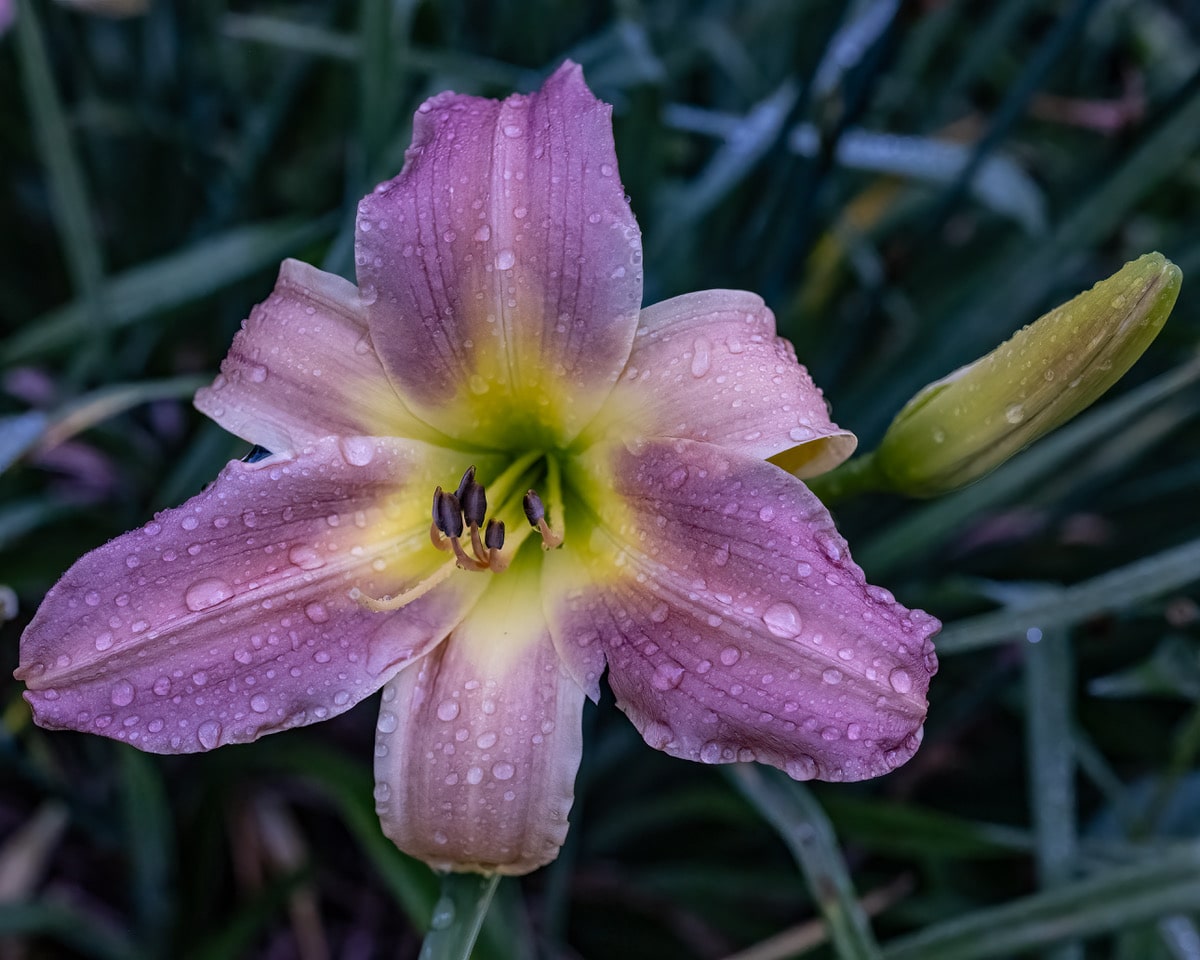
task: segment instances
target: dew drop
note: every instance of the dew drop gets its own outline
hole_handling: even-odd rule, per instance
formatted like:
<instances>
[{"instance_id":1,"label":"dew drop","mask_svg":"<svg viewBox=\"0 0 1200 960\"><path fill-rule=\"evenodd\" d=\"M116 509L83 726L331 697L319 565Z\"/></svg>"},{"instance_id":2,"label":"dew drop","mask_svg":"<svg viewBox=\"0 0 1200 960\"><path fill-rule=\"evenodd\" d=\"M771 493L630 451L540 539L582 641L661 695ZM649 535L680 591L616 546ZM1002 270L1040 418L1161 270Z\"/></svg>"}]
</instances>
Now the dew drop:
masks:
<instances>
[{"instance_id":1,"label":"dew drop","mask_svg":"<svg viewBox=\"0 0 1200 960\"><path fill-rule=\"evenodd\" d=\"M435 903L432 913L430 923L433 930L445 930L454 922L456 912L454 904L448 897L442 897Z\"/></svg>"},{"instance_id":2,"label":"dew drop","mask_svg":"<svg viewBox=\"0 0 1200 960\"><path fill-rule=\"evenodd\" d=\"M488 749L495 745L498 739L497 734L489 731L480 735L476 741L476 746L480 749Z\"/></svg>"},{"instance_id":3,"label":"dew drop","mask_svg":"<svg viewBox=\"0 0 1200 960\"><path fill-rule=\"evenodd\" d=\"M489 225L484 224L475 232L474 237L475 240L481 242L489 241L491 233Z\"/></svg>"},{"instance_id":4,"label":"dew drop","mask_svg":"<svg viewBox=\"0 0 1200 960\"><path fill-rule=\"evenodd\" d=\"M380 733L389 734L395 731L398 725L398 719L395 713L385 710L380 713L377 724L377 729Z\"/></svg>"},{"instance_id":5,"label":"dew drop","mask_svg":"<svg viewBox=\"0 0 1200 960\"><path fill-rule=\"evenodd\" d=\"M706 338L698 336L693 345L693 354L690 367L692 375L697 378L702 378L708 373L711 365L711 357L712 343Z\"/></svg>"},{"instance_id":6,"label":"dew drop","mask_svg":"<svg viewBox=\"0 0 1200 960\"><path fill-rule=\"evenodd\" d=\"M503 128L503 133L510 138L516 138L522 135L523 130L519 125L513 124L506 124Z\"/></svg>"},{"instance_id":7,"label":"dew drop","mask_svg":"<svg viewBox=\"0 0 1200 960\"><path fill-rule=\"evenodd\" d=\"M197 612L210 608L228 600L233 596L233 591L229 584L219 578L206 578L195 582L186 589L185 596L185 604L190 611Z\"/></svg>"},{"instance_id":8,"label":"dew drop","mask_svg":"<svg viewBox=\"0 0 1200 960\"><path fill-rule=\"evenodd\" d=\"M255 383L262 383L267 379L268 373L267 368L261 365L253 365L248 368L247 373L248 379Z\"/></svg>"},{"instance_id":9,"label":"dew drop","mask_svg":"<svg viewBox=\"0 0 1200 960\"><path fill-rule=\"evenodd\" d=\"M771 605L762 613L762 619L768 631L774 636L787 639L793 639L800 635L802 624L801 618L797 609L792 604L780 601Z\"/></svg>"},{"instance_id":10,"label":"dew drop","mask_svg":"<svg viewBox=\"0 0 1200 960\"><path fill-rule=\"evenodd\" d=\"M502 271L506 271L512 268L515 263L515 256L512 250L506 248L498 252L496 256L496 268Z\"/></svg>"},{"instance_id":11,"label":"dew drop","mask_svg":"<svg viewBox=\"0 0 1200 960\"><path fill-rule=\"evenodd\" d=\"M288 559L292 564L305 570L313 570L322 567L326 561L314 547L304 544L300 544L288 549Z\"/></svg>"},{"instance_id":12,"label":"dew drop","mask_svg":"<svg viewBox=\"0 0 1200 960\"><path fill-rule=\"evenodd\" d=\"M737 647L731 646L727 646L719 653L719 658L722 664L726 666L732 666L736 664L741 656L741 652Z\"/></svg>"},{"instance_id":13,"label":"dew drop","mask_svg":"<svg viewBox=\"0 0 1200 960\"><path fill-rule=\"evenodd\" d=\"M98 592L93 590L86 593L84 598L85 602L88 606L97 606L100 602L101 598Z\"/></svg>"},{"instance_id":14,"label":"dew drop","mask_svg":"<svg viewBox=\"0 0 1200 960\"><path fill-rule=\"evenodd\" d=\"M801 754L785 762L785 771L793 780L812 780L817 774L817 767L815 761L808 755Z\"/></svg>"},{"instance_id":15,"label":"dew drop","mask_svg":"<svg viewBox=\"0 0 1200 960\"><path fill-rule=\"evenodd\" d=\"M94 645L98 651L104 651L109 649L113 644L113 633L106 631L95 637Z\"/></svg>"},{"instance_id":16,"label":"dew drop","mask_svg":"<svg viewBox=\"0 0 1200 960\"><path fill-rule=\"evenodd\" d=\"M664 692L678 687L685 673L684 667L673 661L667 661L656 666L652 679L652 685L657 689Z\"/></svg>"},{"instance_id":17,"label":"dew drop","mask_svg":"<svg viewBox=\"0 0 1200 960\"><path fill-rule=\"evenodd\" d=\"M479 767L470 767L466 774L466 779L469 784L473 785L477 785L483 780L483 770Z\"/></svg>"},{"instance_id":18,"label":"dew drop","mask_svg":"<svg viewBox=\"0 0 1200 960\"><path fill-rule=\"evenodd\" d=\"M375 454L375 444L367 437L342 437L339 442L342 454L347 462L355 466L364 466L370 463Z\"/></svg>"},{"instance_id":19,"label":"dew drop","mask_svg":"<svg viewBox=\"0 0 1200 960\"><path fill-rule=\"evenodd\" d=\"M701 762L709 764L718 763L721 758L722 750L720 744L713 741L708 741L700 748L699 757Z\"/></svg>"},{"instance_id":20,"label":"dew drop","mask_svg":"<svg viewBox=\"0 0 1200 960\"><path fill-rule=\"evenodd\" d=\"M315 624L321 624L329 621L329 614L325 606L317 600L308 604L304 608L304 612L307 618Z\"/></svg>"},{"instance_id":21,"label":"dew drop","mask_svg":"<svg viewBox=\"0 0 1200 960\"><path fill-rule=\"evenodd\" d=\"M1012 404L1005 411L1005 420L1010 424L1016 425L1022 422L1025 417L1025 411L1023 405L1019 404Z\"/></svg>"},{"instance_id":22,"label":"dew drop","mask_svg":"<svg viewBox=\"0 0 1200 960\"><path fill-rule=\"evenodd\" d=\"M896 692L902 694L908 694L912 689L912 679L908 672L902 668L895 668L889 675L889 683Z\"/></svg>"},{"instance_id":23,"label":"dew drop","mask_svg":"<svg viewBox=\"0 0 1200 960\"><path fill-rule=\"evenodd\" d=\"M222 731L220 723L210 720L201 724L197 730L197 736L201 745L205 749L213 749L219 744Z\"/></svg>"},{"instance_id":24,"label":"dew drop","mask_svg":"<svg viewBox=\"0 0 1200 960\"><path fill-rule=\"evenodd\" d=\"M843 678L842 673L835 668L828 668L822 672L822 680L827 684L834 685L840 683Z\"/></svg>"},{"instance_id":25,"label":"dew drop","mask_svg":"<svg viewBox=\"0 0 1200 960\"><path fill-rule=\"evenodd\" d=\"M456 701L447 699L442 701L437 708L437 715L440 720L447 722L452 721L458 717L460 710L458 703Z\"/></svg>"},{"instance_id":26,"label":"dew drop","mask_svg":"<svg viewBox=\"0 0 1200 960\"><path fill-rule=\"evenodd\" d=\"M111 689L110 698L113 705L121 707L127 706L133 701L135 692L132 683L125 678L116 682Z\"/></svg>"},{"instance_id":27,"label":"dew drop","mask_svg":"<svg viewBox=\"0 0 1200 960\"><path fill-rule=\"evenodd\" d=\"M796 573L799 578L806 578L812 575L813 569L810 563L802 561L797 564Z\"/></svg>"},{"instance_id":28,"label":"dew drop","mask_svg":"<svg viewBox=\"0 0 1200 960\"><path fill-rule=\"evenodd\" d=\"M661 602L653 608L650 613L650 619L655 623L662 623L667 620L669 613L669 606L665 602Z\"/></svg>"},{"instance_id":29,"label":"dew drop","mask_svg":"<svg viewBox=\"0 0 1200 960\"><path fill-rule=\"evenodd\" d=\"M497 780L506 781L512 778L515 773L515 768L511 763L503 762L498 762L492 766L492 774Z\"/></svg>"},{"instance_id":30,"label":"dew drop","mask_svg":"<svg viewBox=\"0 0 1200 960\"><path fill-rule=\"evenodd\" d=\"M262 694L255 694L250 701L250 706L253 711L257 713L265 713L269 708L269 702L266 696Z\"/></svg>"}]
</instances>

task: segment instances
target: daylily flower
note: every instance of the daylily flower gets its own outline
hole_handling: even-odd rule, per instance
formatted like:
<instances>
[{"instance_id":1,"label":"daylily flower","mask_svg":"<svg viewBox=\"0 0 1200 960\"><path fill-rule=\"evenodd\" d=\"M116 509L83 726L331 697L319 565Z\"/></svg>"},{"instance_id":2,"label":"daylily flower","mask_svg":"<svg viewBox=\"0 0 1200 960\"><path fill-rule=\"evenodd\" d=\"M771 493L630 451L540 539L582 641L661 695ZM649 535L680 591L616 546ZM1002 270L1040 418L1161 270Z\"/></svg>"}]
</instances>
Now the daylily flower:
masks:
<instances>
[{"instance_id":1,"label":"daylily flower","mask_svg":"<svg viewBox=\"0 0 1200 960\"><path fill-rule=\"evenodd\" d=\"M604 669L617 701L653 748L700 762L762 761L800 778L861 780L902 764L919 745L937 621L867 584L822 505L797 478L826 470L850 454L855 438L829 421L824 401L756 295L720 290L687 295L641 310L641 238L618 177L608 107L593 98L575 64L565 64L538 93L495 101L443 93L420 107L404 171L363 200L358 213L358 286L295 261L284 262L274 293L251 314L198 409L272 456L230 464L204 493L79 560L51 591L22 639L20 675L40 725L98 732L159 753L205 750L333 716L383 688L376 747L377 807L386 833L404 850L440 868L522 873L553 859L564 839L580 752L583 697L598 698Z\"/></svg>"}]
</instances>

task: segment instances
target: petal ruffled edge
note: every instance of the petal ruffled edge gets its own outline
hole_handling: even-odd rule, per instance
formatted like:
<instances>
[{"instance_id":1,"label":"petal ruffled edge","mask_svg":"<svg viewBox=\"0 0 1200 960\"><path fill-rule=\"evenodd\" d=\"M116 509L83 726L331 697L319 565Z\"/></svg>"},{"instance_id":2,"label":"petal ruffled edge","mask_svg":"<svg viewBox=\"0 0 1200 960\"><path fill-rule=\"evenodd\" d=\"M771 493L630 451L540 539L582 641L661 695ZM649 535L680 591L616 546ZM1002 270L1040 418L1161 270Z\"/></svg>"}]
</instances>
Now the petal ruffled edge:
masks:
<instances>
[{"instance_id":1,"label":"petal ruffled edge","mask_svg":"<svg viewBox=\"0 0 1200 960\"><path fill-rule=\"evenodd\" d=\"M796 357L792 343L777 336L774 315L759 296L748 292L718 289L686 294L642 309L635 342L623 375L587 435L597 441L609 436L675 437L708 442L753 457L769 459L798 477L813 476L833 468L854 452L857 438L831 421L823 395Z\"/></svg>"},{"instance_id":2,"label":"petal ruffled edge","mask_svg":"<svg viewBox=\"0 0 1200 960\"><path fill-rule=\"evenodd\" d=\"M372 336L390 376L415 413L454 438L493 436L495 446L567 443L595 414L625 365L635 331L642 290L640 234L617 173L610 107L593 97L577 64L566 62L537 92L496 101L445 92L424 103L415 116L413 138L402 173L364 198L359 207L356 258Z\"/></svg>"},{"instance_id":3,"label":"petal ruffled edge","mask_svg":"<svg viewBox=\"0 0 1200 960\"><path fill-rule=\"evenodd\" d=\"M930 637L940 624L922 611L904 609L886 590L868 585L822 504L796 479L775 466L692 440L649 442L636 449L593 449L577 471L577 486L600 521L586 545L573 548L576 574L563 564L547 612L564 661L594 676L597 647L603 651L618 706L630 716L650 745L675 755L707 763L755 759L777 766L799 779L854 780L881 775L908 759L920 743L929 680L937 665Z\"/></svg>"},{"instance_id":4,"label":"petal ruffled edge","mask_svg":"<svg viewBox=\"0 0 1200 960\"><path fill-rule=\"evenodd\" d=\"M413 417L393 389L375 351L368 329L365 311L356 287L342 278L290 258L282 263L274 290L268 298L253 309L238 332L213 384L196 392L195 407L232 433L276 453L294 453L324 436L387 436L433 438L436 433Z\"/></svg>"},{"instance_id":5,"label":"petal ruffled edge","mask_svg":"<svg viewBox=\"0 0 1200 960\"><path fill-rule=\"evenodd\" d=\"M235 461L199 496L81 558L50 591L21 638L19 671L38 724L53 728L83 730L130 742L147 751L169 753L204 750L337 715L378 689L395 671L444 637L465 614L484 586L474 575L454 576L400 611L371 612L355 600L354 589L376 597L395 594L448 560L429 545L425 494L435 481L452 472L446 451L407 441L356 438L322 441L295 459L273 458L251 464Z\"/></svg>"}]
</instances>

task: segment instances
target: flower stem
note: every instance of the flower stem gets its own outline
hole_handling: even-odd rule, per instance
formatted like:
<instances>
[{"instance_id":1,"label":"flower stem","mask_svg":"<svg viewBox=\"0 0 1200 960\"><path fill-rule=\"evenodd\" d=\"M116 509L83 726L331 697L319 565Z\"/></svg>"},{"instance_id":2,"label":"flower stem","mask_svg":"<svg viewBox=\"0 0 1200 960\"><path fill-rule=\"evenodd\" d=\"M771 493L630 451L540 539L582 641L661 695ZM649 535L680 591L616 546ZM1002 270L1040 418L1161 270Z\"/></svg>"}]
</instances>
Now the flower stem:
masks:
<instances>
[{"instance_id":1,"label":"flower stem","mask_svg":"<svg viewBox=\"0 0 1200 960\"><path fill-rule=\"evenodd\" d=\"M822 808L804 785L793 781L776 769L740 762L728 768L728 775L737 788L776 830L787 845L800 866L814 901L822 914L837 956L843 960L879 960L881 955L865 911L859 901L832 828Z\"/></svg>"},{"instance_id":2,"label":"flower stem","mask_svg":"<svg viewBox=\"0 0 1200 960\"><path fill-rule=\"evenodd\" d=\"M869 452L853 458L828 473L804 481L805 485L827 505L867 492L885 490L888 486L877 468L874 452Z\"/></svg>"},{"instance_id":3,"label":"flower stem","mask_svg":"<svg viewBox=\"0 0 1200 960\"><path fill-rule=\"evenodd\" d=\"M500 878L499 875L482 875L474 873L452 873L443 874L439 898L434 906L429 931L422 945L419 960L469 960L474 945L478 936Z\"/></svg>"}]
</instances>

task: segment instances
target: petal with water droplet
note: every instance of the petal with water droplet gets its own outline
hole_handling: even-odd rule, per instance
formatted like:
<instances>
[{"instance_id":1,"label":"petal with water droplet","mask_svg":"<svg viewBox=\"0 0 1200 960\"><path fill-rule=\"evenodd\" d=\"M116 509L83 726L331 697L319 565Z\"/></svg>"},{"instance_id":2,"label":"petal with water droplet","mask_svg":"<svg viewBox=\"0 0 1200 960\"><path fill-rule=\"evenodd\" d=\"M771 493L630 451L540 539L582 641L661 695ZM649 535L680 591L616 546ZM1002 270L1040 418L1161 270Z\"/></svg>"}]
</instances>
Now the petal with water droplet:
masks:
<instances>
[{"instance_id":1,"label":"petal with water droplet","mask_svg":"<svg viewBox=\"0 0 1200 960\"><path fill-rule=\"evenodd\" d=\"M377 810L385 832L402 850L441 869L523 874L553 859L566 836L576 774L582 750L581 723L583 692L562 668L541 612L540 557L527 550L502 577L495 577L472 612L437 649L405 669L384 689L384 710L397 714L398 723L379 721L376 748Z\"/></svg>"},{"instance_id":2,"label":"petal with water droplet","mask_svg":"<svg viewBox=\"0 0 1200 960\"><path fill-rule=\"evenodd\" d=\"M407 163L398 177L380 186L360 203L356 252L360 284L377 292L367 309L372 338L394 383L417 414L453 438L488 436L491 445L532 431L565 442L592 418L625 364L636 325L642 290L640 234L618 178L601 172L616 165L609 108L588 91L578 65L567 63L538 92L497 101L448 93L434 97L417 112Z\"/></svg>"},{"instance_id":3,"label":"petal with water droplet","mask_svg":"<svg viewBox=\"0 0 1200 960\"><path fill-rule=\"evenodd\" d=\"M364 310L354 284L294 259L283 262L273 293L253 310L236 336L213 384L197 392L195 406L231 432L276 454L297 452L310 442L328 435L366 435L430 437L430 429L414 419L395 393L371 344Z\"/></svg>"},{"instance_id":4,"label":"petal with water droplet","mask_svg":"<svg viewBox=\"0 0 1200 960\"><path fill-rule=\"evenodd\" d=\"M591 536L587 549L559 550L545 558L546 609L563 659L577 675L598 676L605 659L616 700L652 744L674 755L709 762L730 762L745 753L782 769L825 779L852 780L881 775L909 758L919 744L929 679L937 664L929 638L939 625L931 616L904 608L887 592L869 588L822 504L796 479L770 463L737 456L707 443L673 441L591 451L578 474L592 479L579 487L601 522L601 534ZM683 484L667 482L682 463L688 470Z\"/></svg>"},{"instance_id":5,"label":"petal with water droplet","mask_svg":"<svg viewBox=\"0 0 1200 960\"><path fill-rule=\"evenodd\" d=\"M399 593L450 560L428 544L427 491L462 469L455 453L409 441L373 440L374 454L362 467L348 463L338 442L330 437L293 460L230 464L212 486L182 506L159 514L150 526L125 535L81 558L51 590L21 639L20 668L37 721L47 727L94 730L96 717L109 717L98 731L155 752L184 752L253 739L269 732L338 714L380 687L396 670L443 638L485 586L485 577L455 576L400 611L372 613L350 597L352 587L377 597ZM253 504L254 527L218 521ZM362 513L368 523L330 526L328 518ZM394 561L380 570L371 561L382 554Z\"/></svg>"},{"instance_id":6,"label":"petal with water droplet","mask_svg":"<svg viewBox=\"0 0 1200 960\"><path fill-rule=\"evenodd\" d=\"M798 476L812 476L831 469L854 452L855 436L831 423L823 396L796 358L792 344L776 336L775 318L759 296L742 291L710 290L681 296L643 309L627 369L635 373L621 378L589 432L633 433L651 437L682 437L706 441L758 458L770 458Z\"/></svg>"}]
</instances>

